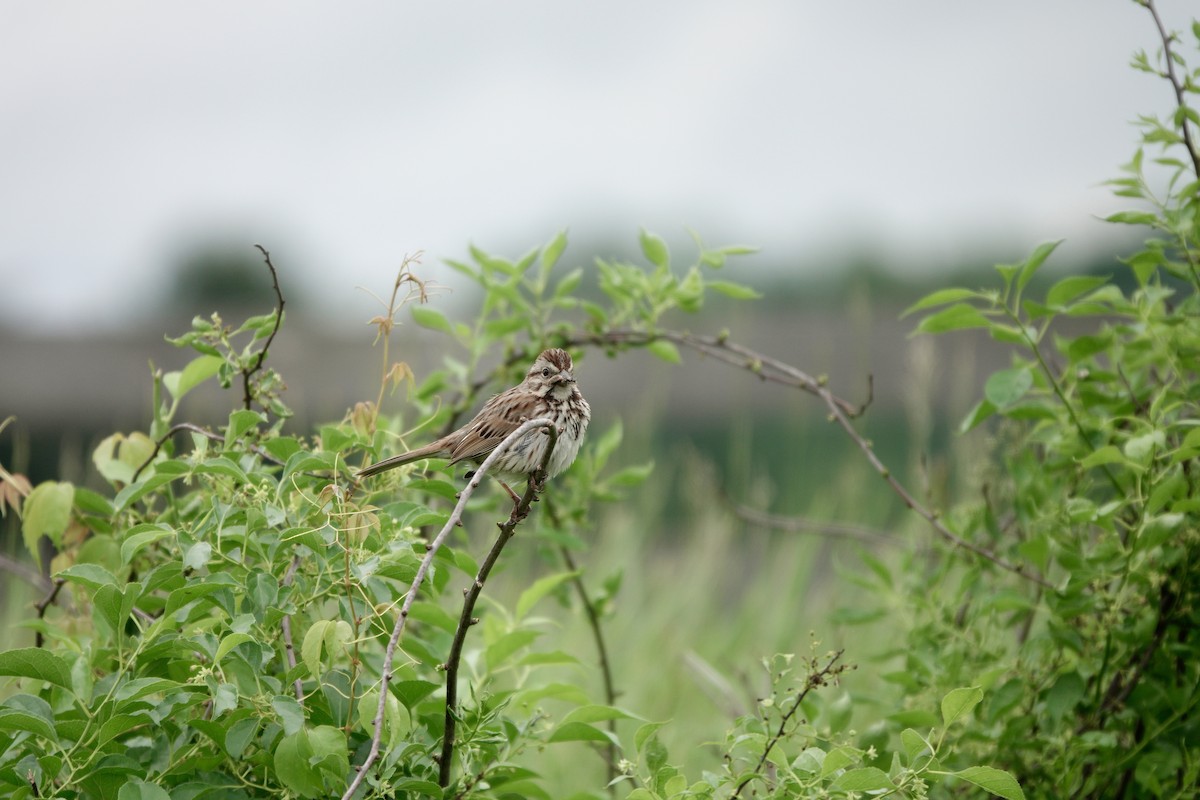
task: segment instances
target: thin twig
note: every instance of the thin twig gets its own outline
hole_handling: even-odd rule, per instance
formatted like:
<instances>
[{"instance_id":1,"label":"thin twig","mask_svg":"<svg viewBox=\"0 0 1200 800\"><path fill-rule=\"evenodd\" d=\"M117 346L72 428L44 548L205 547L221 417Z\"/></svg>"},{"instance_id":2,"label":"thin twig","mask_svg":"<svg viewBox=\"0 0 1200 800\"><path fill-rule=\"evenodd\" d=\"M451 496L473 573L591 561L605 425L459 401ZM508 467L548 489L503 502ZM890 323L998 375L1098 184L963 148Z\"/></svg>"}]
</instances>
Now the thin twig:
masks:
<instances>
[{"instance_id":1,"label":"thin twig","mask_svg":"<svg viewBox=\"0 0 1200 800\"><path fill-rule=\"evenodd\" d=\"M245 409L250 410L253 400L251 389L251 377L262 368L266 356L280 327L285 303L279 284L277 271L272 262L269 251L262 245L257 243L253 246L260 251L270 272L277 303L274 325L270 334L260 351L253 367L247 370L243 370L244 405Z\"/></svg>"},{"instance_id":2,"label":"thin twig","mask_svg":"<svg viewBox=\"0 0 1200 800\"><path fill-rule=\"evenodd\" d=\"M879 543L896 544L897 539L880 531L840 522L815 520L803 517L776 515L739 504L726 497L729 507L738 518L750 523L781 531L810 533L815 535L838 539L847 538Z\"/></svg>"},{"instance_id":3,"label":"thin twig","mask_svg":"<svg viewBox=\"0 0 1200 800\"><path fill-rule=\"evenodd\" d=\"M10 558L0 553L0 570L9 572L41 591L49 591L52 587L52 581L46 576L25 564Z\"/></svg>"},{"instance_id":4,"label":"thin twig","mask_svg":"<svg viewBox=\"0 0 1200 800\"><path fill-rule=\"evenodd\" d=\"M282 619L281 625L285 648L286 660L289 670L294 669L297 663L291 628L291 616L285 614ZM286 587L291 586L298 568L300 561L299 555L294 555L281 584ZM303 705L303 687L301 679L297 677L294 681L294 692L298 701Z\"/></svg>"},{"instance_id":5,"label":"thin twig","mask_svg":"<svg viewBox=\"0 0 1200 800\"><path fill-rule=\"evenodd\" d=\"M156 458L162 447L172 436L179 432L188 431L202 436L212 441L224 443L225 439L223 435L209 430L193 423L184 422L174 425L156 441L154 449L144 462L140 465L133 475L131 481L136 481L145 468ZM264 449L256 445L250 444L247 448L266 461L277 466L285 466L285 462L277 458Z\"/></svg>"},{"instance_id":6,"label":"thin twig","mask_svg":"<svg viewBox=\"0 0 1200 800\"><path fill-rule=\"evenodd\" d=\"M560 545L560 552L563 560L572 574L571 582L582 604L589 627L597 652L597 657L601 670L606 705L615 706L616 692L604 635L596 605L588 595L579 570L568 548L564 545ZM606 762L609 784L618 777L617 750L615 742L610 740L606 746ZM616 736L616 719L608 719L609 732Z\"/></svg>"},{"instance_id":7,"label":"thin twig","mask_svg":"<svg viewBox=\"0 0 1200 800\"><path fill-rule=\"evenodd\" d=\"M840 649L830 655L829 663L815 672L811 669L816 667L816 658L814 657L803 689L799 692L790 708L783 714L776 731L768 741L751 775L747 777L739 784L730 799L736 800L744 789L758 774L766 762L775 745L785 736L787 724L800 708L808 693L814 689L827 685L830 678L836 678L845 669L845 665L834 668L844 651Z\"/></svg>"},{"instance_id":8,"label":"thin twig","mask_svg":"<svg viewBox=\"0 0 1200 800\"><path fill-rule=\"evenodd\" d=\"M381 674L381 685L380 697L373 722L374 731L371 746L366 759L357 769L357 774L342 796L342 800L350 800L364 780L369 769L378 757L382 741L383 723L396 649L402 636L413 603L438 550L453 529L461 524L461 519L469 499L498 458L520 437L534 428L544 428L553 429L554 421L543 417L524 422L505 438L475 471L464 490L460 493L458 502L438 535L426 545L427 551L407 592L386 648Z\"/></svg>"},{"instance_id":9,"label":"thin twig","mask_svg":"<svg viewBox=\"0 0 1200 800\"><path fill-rule=\"evenodd\" d=\"M874 452L870 443L856 431L850 420L862 413L866 405L856 406L833 394L822 380L813 377L799 369L748 348L729 341L727 337L700 336L684 332L661 330L650 332L618 330L602 334L587 334L569 339L570 344L643 346L657 340L664 340L693 349L730 365L748 370L765 380L800 389L820 398L829 410L830 416L862 451L869 463L907 507L926 520L937 534L949 542L1025 579L1047 588L1054 588L1045 578L1021 565L1010 562L987 548L971 543L953 532L940 520L939 515L921 504L893 475Z\"/></svg>"},{"instance_id":10,"label":"thin twig","mask_svg":"<svg viewBox=\"0 0 1200 800\"><path fill-rule=\"evenodd\" d=\"M35 604L38 620L43 619L47 608L54 602L65 583L65 579L60 577L53 580L53 584L48 593L43 599ZM40 648L44 643L44 638L42 633L39 629L35 636L35 646Z\"/></svg>"},{"instance_id":11,"label":"thin twig","mask_svg":"<svg viewBox=\"0 0 1200 800\"><path fill-rule=\"evenodd\" d=\"M517 526L527 517L540 489L544 484L551 455L557 442L558 433L552 424L545 429L549 437L539 468L530 475L525 492L513 509L508 519L499 525L499 535L479 568L475 579L465 593L463 606L445 665L446 678L444 728L439 769L439 786L449 786L452 769L458 711L457 702L457 685L460 660L468 629L479 621L472 616L475 604L491 571L504 547L514 534Z\"/></svg>"},{"instance_id":12,"label":"thin twig","mask_svg":"<svg viewBox=\"0 0 1200 800\"><path fill-rule=\"evenodd\" d=\"M1176 73L1173 52L1171 46L1174 36L1167 31L1160 16L1153 0L1138 0L1151 14L1157 27L1163 46L1163 58L1166 68L1165 76L1170 83L1174 92L1178 108L1182 109L1187 107L1184 84L1179 81ZM1189 126L1186 117L1180 123L1182 136L1192 162L1195 174L1200 180L1200 152L1192 139Z\"/></svg>"}]
</instances>

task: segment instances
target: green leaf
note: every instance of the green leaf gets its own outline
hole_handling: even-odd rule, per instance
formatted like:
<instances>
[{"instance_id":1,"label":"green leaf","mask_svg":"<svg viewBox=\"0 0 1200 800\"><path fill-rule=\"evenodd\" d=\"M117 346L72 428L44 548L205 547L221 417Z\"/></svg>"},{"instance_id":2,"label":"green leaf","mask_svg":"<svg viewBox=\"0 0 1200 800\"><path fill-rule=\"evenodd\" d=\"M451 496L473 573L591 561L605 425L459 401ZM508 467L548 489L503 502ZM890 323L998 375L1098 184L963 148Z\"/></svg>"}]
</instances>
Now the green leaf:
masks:
<instances>
[{"instance_id":1,"label":"green leaf","mask_svg":"<svg viewBox=\"0 0 1200 800\"><path fill-rule=\"evenodd\" d=\"M133 777L121 787L117 795L117 800L171 800L170 794L160 786Z\"/></svg>"},{"instance_id":2,"label":"green leaf","mask_svg":"<svg viewBox=\"0 0 1200 800\"><path fill-rule=\"evenodd\" d=\"M985 383L984 392L985 398L998 409L1004 409L1021 399L1033 385L1033 379L1031 371L1026 367L1018 367L997 372L991 375Z\"/></svg>"},{"instance_id":3,"label":"green leaf","mask_svg":"<svg viewBox=\"0 0 1200 800\"><path fill-rule=\"evenodd\" d=\"M453 331L449 322L441 312L427 306L416 305L412 307L411 314L414 321L419 326L453 335Z\"/></svg>"},{"instance_id":4,"label":"green leaf","mask_svg":"<svg viewBox=\"0 0 1200 800\"><path fill-rule=\"evenodd\" d=\"M76 487L74 494L74 505L80 512L104 518L111 517L115 511L113 504L108 498L84 487Z\"/></svg>"},{"instance_id":5,"label":"green leaf","mask_svg":"<svg viewBox=\"0 0 1200 800\"><path fill-rule=\"evenodd\" d=\"M973 408L962 421L959 426L959 433L962 434L969 431L993 415L997 410L996 406L986 399L981 399Z\"/></svg>"},{"instance_id":6,"label":"green leaf","mask_svg":"<svg viewBox=\"0 0 1200 800\"><path fill-rule=\"evenodd\" d=\"M1080 460L1080 466L1086 469L1110 463L1127 463L1127 459L1115 445L1107 445L1102 447Z\"/></svg>"},{"instance_id":7,"label":"green leaf","mask_svg":"<svg viewBox=\"0 0 1200 800\"><path fill-rule=\"evenodd\" d=\"M560 279L556 285L553 293L555 298L560 298L574 292L581 282L583 274L583 268L576 268L568 273Z\"/></svg>"},{"instance_id":8,"label":"green leaf","mask_svg":"<svg viewBox=\"0 0 1200 800\"><path fill-rule=\"evenodd\" d=\"M276 748L273 759L275 771L284 786L304 798L316 798L324 795L324 785L320 774L311 763L314 751L306 731L300 730L281 739Z\"/></svg>"},{"instance_id":9,"label":"green leaf","mask_svg":"<svg viewBox=\"0 0 1200 800\"><path fill-rule=\"evenodd\" d=\"M484 333L492 337L500 337L526 329L529 322L527 318L522 315L514 314L514 315L498 319L488 321L484 326Z\"/></svg>"},{"instance_id":10,"label":"green leaf","mask_svg":"<svg viewBox=\"0 0 1200 800\"><path fill-rule=\"evenodd\" d=\"M57 742L58 738L52 723L39 716L25 711L8 708L0 708L0 731L27 731L49 741Z\"/></svg>"},{"instance_id":11,"label":"green leaf","mask_svg":"<svg viewBox=\"0 0 1200 800\"><path fill-rule=\"evenodd\" d=\"M675 364L679 364L683 361L680 354L674 343L663 339L658 339L651 342L647 345L647 349L656 356L666 362Z\"/></svg>"},{"instance_id":12,"label":"green leaf","mask_svg":"<svg viewBox=\"0 0 1200 800\"><path fill-rule=\"evenodd\" d=\"M383 741L390 749L395 748L412 729L411 714L395 695L389 693L386 699L382 720L383 728ZM365 693L359 700L357 709L358 725L369 737L375 734L374 723L379 704L379 693L377 688Z\"/></svg>"},{"instance_id":13,"label":"green leaf","mask_svg":"<svg viewBox=\"0 0 1200 800\"><path fill-rule=\"evenodd\" d=\"M838 771L843 769L861 758L861 751L856 751L851 748L843 747L836 747L828 752L821 763L819 777L826 778ZM818 753L823 752L813 747Z\"/></svg>"},{"instance_id":14,"label":"green leaf","mask_svg":"<svg viewBox=\"0 0 1200 800\"><path fill-rule=\"evenodd\" d=\"M912 728L906 728L901 733L901 742L903 746L910 765L919 756L926 753L932 754L931 746L923 736Z\"/></svg>"},{"instance_id":15,"label":"green leaf","mask_svg":"<svg viewBox=\"0 0 1200 800\"><path fill-rule=\"evenodd\" d=\"M1009 772L985 766L973 766L951 774L980 787L994 795L1010 800L1024 800L1024 793L1016 779Z\"/></svg>"},{"instance_id":16,"label":"green leaf","mask_svg":"<svg viewBox=\"0 0 1200 800\"><path fill-rule=\"evenodd\" d=\"M228 635L222 639L216 651L213 659L214 664L218 664L229 652L242 643L256 641L254 637L249 634L236 632Z\"/></svg>"},{"instance_id":17,"label":"green leaf","mask_svg":"<svg viewBox=\"0 0 1200 800\"><path fill-rule=\"evenodd\" d=\"M172 528L160 523L143 523L132 528L127 532L121 543L121 556L122 564L128 564L141 549L159 540L172 536L176 533Z\"/></svg>"},{"instance_id":18,"label":"green leaf","mask_svg":"<svg viewBox=\"0 0 1200 800\"><path fill-rule=\"evenodd\" d=\"M232 447L233 443L247 431L259 425L267 422L265 415L258 411L243 409L234 410L230 415L225 437L225 444L227 448Z\"/></svg>"},{"instance_id":19,"label":"green leaf","mask_svg":"<svg viewBox=\"0 0 1200 800\"><path fill-rule=\"evenodd\" d=\"M105 585L117 587L117 580L109 571L98 565L89 563L78 563L56 573L56 577L62 578L70 582L84 586L94 591Z\"/></svg>"},{"instance_id":20,"label":"green leaf","mask_svg":"<svg viewBox=\"0 0 1200 800\"><path fill-rule=\"evenodd\" d=\"M66 661L59 656L41 648L22 648L0 652L0 676L24 677L47 682L69 689L71 685L70 669Z\"/></svg>"},{"instance_id":21,"label":"green leaf","mask_svg":"<svg viewBox=\"0 0 1200 800\"><path fill-rule=\"evenodd\" d=\"M984 694L982 689L978 686L954 689L942 698L941 709L943 724L947 727L956 721L966 716L983 698Z\"/></svg>"},{"instance_id":22,"label":"green leaf","mask_svg":"<svg viewBox=\"0 0 1200 800\"><path fill-rule=\"evenodd\" d=\"M249 479L245 472L233 461L223 456L209 459L197 465L193 471L197 474L214 474L230 478L240 484L248 483Z\"/></svg>"},{"instance_id":23,"label":"green leaf","mask_svg":"<svg viewBox=\"0 0 1200 800\"><path fill-rule=\"evenodd\" d=\"M1125 444L1123 450L1125 456L1131 460L1142 465L1148 464L1155 453L1161 450L1165 445L1165 433L1160 430L1154 430L1147 433L1130 438Z\"/></svg>"},{"instance_id":24,"label":"green leaf","mask_svg":"<svg viewBox=\"0 0 1200 800\"><path fill-rule=\"evenodd\" d=\"M62 536L70 522L74 496L74 486L68 482L47 481L40 484L31 491L24 502L22 513L22 530L24 543L34 559L40 561L40 553L38 542L41 536L47 536L59 548L62 543Z\"/></svg>"},{"instance_id":25,"label":"green leaf","mask_svg":"<svg viewBox=\"0 0 1200 800\"><path fill-rule=\"evenodd\" d=\"M105 585L96 590L93 600L93 620L104 622L116 637L120 638L124 629L125 624L133 609L138 595L138 586L127 584L124 590L112 585Z\"/></svg>"},{"instance_id":26,"label":"green leaf","mask_svg":"<svg viewBox=\"0 0 1200 800\"><path fill-rule=\"evenodd\" d=\"M516 630L504 634L486 647L485 654L489 668L494 669L503 664L516 652L529 645L541 635L540 631L530 630Z\"/></svg>"},{"instance_id":27,"label":"green leaf","mask_svg":"<svg viewBox=\"0 0 1200 800\"><path fill-rule=\"evenodd\" d=\"M641 725L635 733L635 751L640 753L648 740L652 738L658 730L667 724L666 722L652 722Z\"/></svg>"},{"instance_id":28,"label":"green leaf","mask_svg":"<svg viewBox=\"0 0 1200 800\"><path fill-rule=\"evenodd\" d=\"M204 583L191 583L169 593L161 620L168 618L181 608L196 600L209 596L217 592L240 587L237 581L232 577L224 573L215 573L204 577Z\"/></svg>"},{"instance_id":29,"label":"green leaf","mask_svg":"<svg viewBox=\"0 0 1200 800\"><path fill-rule=\"evenodd\" d=\"M917 311L937 306L969 299L987 299L986 295L978 291L961 288L946 288L928 294L904 310L900 316L902 319Z\"/></svg>"},{"instance_id":30,"label":"green leaf","mask_svg":"<svg viewBox=\"0 0 1200 800\"><path fill-rule=\"evenodd\" d=\"M1064 278L1054 284L1046 294L1046 305L1052 308L1059 308L1081 295L1107 283L1109 278L1105 277L1086 275L1077 275Z\"/></svg>"},{"instance_id":31,"label":"green leaf","mask_svg":"<svg viewBox=\"0 0 1200 800\"><path fill-rule=\"evenodd\" d=\"M549 273L555 265L564 251L568 242L566 230L560 230L549 243L542 248L540 259L541 261L541 267L544 273Z\"/></svg>"},{"instance_id":32,"label":"green leaf","mask_svg":"<svg viewBox=\"0 0 1200 800\"><path fill-rule=\"evenodd\" d=\"M534 606L543 598L562 584L581 574L577 571L571 571L546 576L534 582L529 588L522 592L516 605L515 613L517 621L523 619Z\"/></svg>"},{"instance_id":33,"label":"green leaf","mask_svg":"<svg viewBox=\"0 0 1200 800\"><path fill-rule=\"evenodd\" d=\"M1023 265L1017 279L1017 291L1023 290L1039 268L1063 240L1058 241L1045 243L1037 247L1032 255Z\"/></svg>"},{"instance_id":34,"label":"green leaf","mask_svg":"<svg viewBox=\"0 0 1200 800\"><path fill-rule=\"evenodd\" d=\"M707 287L722 294L738 300L746 300L759 299L764 295L752 288L741 284L727 281L710 281L707 282Z\"/></svg>"},{"instance_id":35,"label":"green leaf","mask_svg":"<svg viewBox=\"0 0 1200 800\"><path fill-rule=\"evenodd\" d=\"M958 303L922 319L916 328L915 333L927 333L934 334L957 330L989 327L990 321L976 307L963 303Z\"/></svg>"},{"instance_id":36,"label":"green leaf","mask_svg":"<svg viewBox=\"0 0 1200 800\"><path fill-rule=\"evenodd\" d=\"M169 372L163 375L163 385L176 401L185 396L189 391L210 378L216 375L224 361L221 357L214 355L201 355L187 364L182 371Z\"/></svg>"},{"instance_id":37,"label":"green leaf","mask_svg":"<svg viewBox=\"0 0 1200 800\"><path fill-rule=\"evenodd\" d=\"M622 469L606 479L605 483L614 487L633 486L643 483L654 470L654 461L639 465L633 465Z\"/></svg>"},{"instance_id":38,"label":"green leaf","mask_svg":"<svg viewBox=\"0 0 1200 800\"><path fill-rule=\"evenodd\" d=\"M875 767L865 767L848 771L841 775L833 784L839 788L848 791L868 792L893 789L894 785L886 773Z\"/></svg>"},{"instance_id":39,"label":"green leaf","mask_svg":"<svg viewBox=\"0 0 1200 800\"><path fill-rule=\"evenodd\" d=\"M579 722L588 723L619 719L639 719L638 717L624 710L611 706L594 704L581 707L573 710L563 718L562 723Z\"/></svg>"},{"instance_id":40,"label":"green leaf","mask_svg":"<svg viewBox=\"0 0 1200 800\"><path fill-rule=\"evenodd\" d=\"M103 745L130 731L149 724L150 720L147 716L140 714L118 714L110 717L102 723L97 734L98 744Z\"/></svg>"},{"instance_id":41,"label":"green leaf","mask_svg":"<svg viewBox=\"0 0 1200 800\"><path fill-rule=\"evenodd\" d=\"M1158 217L1154 214L1148 212L1128 211L1122 211L1111 214L1104 218L1106 222L1124 224L1154 226L1158 221Z\"/></svg>"},{"instance_id":42,"label":"green leaf","mask_svg":"<svg viewBox=\"0 0 1200 800\"><path fill-rule=\"evenodd\" d=\"M105 438L93 451L93 463L101 475L111 483L121 482L126 483L131 482L135 474L149 459L155 450L155 442L142 432L134 432L127 435L115 433Z\"/></svg>"},{"instance_id":43,"label":"green leaf","mask_svg":"<svg viewBox=\"0 0 1200 800\"><path fill-rule=\"evenodd\" d=\"M599 729L591 725L580 722L567 722L558 726L546 741L553 742L580 741L588 741L601 742L606 744L617 743L614 736L610 732Z\"/></svg>"},{"instance_id":44,"label":"green leaf","mask_svg":"<svg viewBox=\"0 0 1200 800\"><path fill-rule=\"evenodd\" d=\"M642 251L647 260L652 264L665 270L669 265L669 251L664 240L654 234L642 229L639 238Z\"/></svg>"}]
</instances>

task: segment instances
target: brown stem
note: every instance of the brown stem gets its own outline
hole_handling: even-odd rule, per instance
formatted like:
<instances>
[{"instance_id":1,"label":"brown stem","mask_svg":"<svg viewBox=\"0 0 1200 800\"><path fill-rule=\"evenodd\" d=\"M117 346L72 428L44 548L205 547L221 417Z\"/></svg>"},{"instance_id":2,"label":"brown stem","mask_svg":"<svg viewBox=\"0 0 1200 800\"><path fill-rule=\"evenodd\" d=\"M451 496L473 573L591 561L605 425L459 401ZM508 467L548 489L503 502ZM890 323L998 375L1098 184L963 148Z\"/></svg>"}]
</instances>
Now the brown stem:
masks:
<instances>
[{"instance_id":1,"label":"brown stem","mask_svg":"<svg viewBox=\"0 0 1200 800\"><path fill-rule=\"evenodd\" d=\"M480 566L475 579L465 593L463 606L447 660L444 666L446 674L444 729L439 767L439 785L445 787L449 785L452 770L458 712L457 701L457 688L460 660L468 629L479 621L473 617L473 609L486 581L506 544L514 534L519 523L525 519L544 484L547 466L557 441L558 431L552 425L545 429L550 437L540 465L528 480L525 493L515 505L508 519L499 525L499 535Z\"/></svg>"},{"instance_id":2,"label":"brown stem","mask_svg":"<svg viewBox=\"0 0 1200 800\"><path fill-rule=\"evenodd\" d=\"M1174 36L1168 33L1160 16L1153 0L1138 0L1151 14L1158 30L1163 46L1163 58L1166 68L1166 78L1170 83L1175 95L1177 107L1181 109L1187 107L1184 84L1179 81L1176 73L1173 52L1171 46ZM1185 117L1180 124L1182 136L1192 162L1195 174L1200 180L1200 152L1192 139L1189 126Z\"/></svg>"},{"instance_id":3,"label":"brown stem","mask_svg":"<svg viewBox=\"0 0 1200 800\"><path fill-rule=\"evenodd\" d=\"M736 503L732 499L724 496L733 514L746 522L777 530L795 532L801 532L838 539L856 539L862 541L890 544L897 544L897 539L880 531L859 526L831 521L814 520L802 517L776 515Z\"/></svg>"},{"instance_id":4,"label":"brown stem","mask_svg":"<svg viewBox=\"0 0 1200 800\"><path fill-rule=\"evenodd\" d=\"M700 336L684 332L661 330L652 332L617 330L599 334L585 334L569 339L568 344L589 344L595 346L643 346L657 340L665 340L697 351L733 366L748 370L765 380L800 389L821 399L828 409L830 417L860 449L869 463L907 507L926 520L937 534L955 546L968 551L1022 578L1047 588L1054 588L1045 578L1021 565L1010 562L987 548L967 541L949 529L940 519L938 514L924 506L897 480L874 452L870 443L855 430L850 420L863 412L867 404L856 406L833 394L823 382L792 366L730 341L725 337Z\"/></svg>"},{"instance_id":5,"label":"brown stem","mask_svg":"<svg viewBox=\"0 0 1200 800\"><path fill-rule=\"evenodd\" d=\"M0 570L8 572L20 578L35 588L48 592L52 587L50 579L36 570L5 555L0 554Z\"/></svg>"},{"instance_id":6,"label":"brown stem","mask_svg":"<svg viewBox=\"0 0 1200 800\"><path fill-rule=\"evenodd\" d=\"M844 670L844 666L834 668L844 651L840 649L831 655L825 666L814 672L810 671L803 689L799 692L790 708L784 713L775 732L767 742L751 776L745 778L737 787L730 800L736 800L744 789L757 775L764 765L775 745L784 737L787 724L796 713L809 692L827 684L830 678L834 678ZM816 660L814 656L812 667L816 667Z\"/></svg>"},{"instance_id":7,"label":"brown stem","mask_svg":"<svg viewBox=\"0 0 1200 800\"><path fill-rule=\"evenodd\" d=\"M48 607L53 604L65 583L65 578L55 578L52 586L47 595L40 601L35 604L35 608L37 612L37 619L42 620ZM44 643L44 638L42 632L38 631L35 637L35 646L40 648Z\"/></svg>"},{"instance_id":8,"label":"brown stem","mask_svg":"<svg viewBox=\"0 0 1200 800\"><path fill-rule=\"evenodd\" d=\"M291 615L284 615L281 625L285 648L286 660L289 670L294 669L297 664L291 628ZM300 561L299 556L295 555L289 565L282 582L284 586L292 586ZM295 694L298 701L303 705L303 687L302 682L298 676L293 684Z\"/></svg>"},{"instance_id":9,"label":"brown stem","mask_svg":"<svg viewBox=\"0 0 1200 800\"><path fill-rule=\"evenodd\" d=\"M578 568L567 546L560 545L559 549L564 562L573 575L571 582L583 606L585 614L597 652L597 656L601 669L606 705L615 706L616 694L605 638L596 606L589 597ZM611 740L606 747L606 765L609 785L618 777L616 744ZM616 720L609 719L608 726L610 732L615 738L616 732Z\"/></svg>"},{"instance_id":10,"label":"brown stem","mask_svg":"<svg viewBox=\"0 0 1200 800\"><path fill-rule=\"evenodd\" d=\"M187 431L200 435L212 441L224 443L224 436L195 424L186 422L174 425L156 441L153 451L134 473L130 482L136 481L145 468L150 465L156 457L167 440L177 433ZM269 463L279 466L285 466L285 462L281 461L262 448L256 445L249 445L249 449Z\"/></svg>"},{"instance_id":11,"label":"brown stem","mask_svg":"<svg viewBox=\"0 0 1200 800\"><path fill-rule=\"evenodd\" d=\"M253 400L251 388L251 377L262 368L266 356L280 327L285 303L279 284L277 271L272 262L269 251L259 243L253 246L258 249L263 256L271 275L277 303L274 325L271 332L259 353L253 367L242 370L244 395L243 400L245 409L250 410Z\"/></svg>"},{"instance_id":12,"label":"brown stem","mask_svg":"<svg viewBox=\"0 0 1200 800\"><path fill-rule=\"evenodd\" d=\"M365 779L367 772L379 755L383 732L383 723L390 683L393 677L393 666L396 651L412 607L439 548L455 527L459 526L468 501L497 460L522 436L535 428L554 429L554 422L547 418L537 418L523 423L508 435L474 472L442 529L435 538L426 544L426 553L407 592L386 648L382 667L380 696L373 722L373 735L370 749L362 765L356 768L357 774L342 795L342 800L351 800Z\"/></svg>"}]
</instances>

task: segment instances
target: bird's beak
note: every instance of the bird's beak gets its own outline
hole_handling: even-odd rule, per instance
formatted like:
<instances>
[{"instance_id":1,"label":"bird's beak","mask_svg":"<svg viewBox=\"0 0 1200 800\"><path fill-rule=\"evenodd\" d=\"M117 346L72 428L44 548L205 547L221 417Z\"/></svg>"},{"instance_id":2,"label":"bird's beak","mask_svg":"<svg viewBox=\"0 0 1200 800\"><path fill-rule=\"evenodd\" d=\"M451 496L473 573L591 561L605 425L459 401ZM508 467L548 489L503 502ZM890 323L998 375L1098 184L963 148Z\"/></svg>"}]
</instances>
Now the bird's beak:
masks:
<instances>
[{"instance_id":1,"label":"bird's beak","mask_svg":"<svg viewBox=\"0 0 1200 800\"><path fill-rule=\"evenodd\" d=\"M556 377L556 382L567 384L575 383L576 381L570 372L563 370Z\"/></svg>"}]
</instances>

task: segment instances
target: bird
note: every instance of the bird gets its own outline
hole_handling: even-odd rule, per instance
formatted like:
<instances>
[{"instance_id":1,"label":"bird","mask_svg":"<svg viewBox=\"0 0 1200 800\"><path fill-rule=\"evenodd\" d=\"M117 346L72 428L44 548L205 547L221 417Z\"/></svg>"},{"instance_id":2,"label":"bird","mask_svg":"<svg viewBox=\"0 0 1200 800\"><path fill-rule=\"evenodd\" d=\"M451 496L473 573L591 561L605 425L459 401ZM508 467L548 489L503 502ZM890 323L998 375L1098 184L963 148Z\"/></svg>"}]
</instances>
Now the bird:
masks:
<instances>
[{"instance_id":1,"label":"bird","mask_svg":"<svg viewBox=\"0 0 1200 800\"><path fill-rule=\"evenodd\" d=\"M583 397L573 373L573 360L564 349L552 348L542 351L530 367L521 383L493 396L470 422L425 446L391 457L365 467L357 473L361 479L419 460L429 458L447 458L451 465L466 461L479 464L511 433L525 421L537 418L551 419L559 435L546 468L546 479L561 473L573 463L581 447L590 419L590 406ZM495 461L493 472L512 497L516 496L503 480L529 477L539 469L550 438L543 428L533 428L516 441Z\"/></svg>"}]
</instances>

